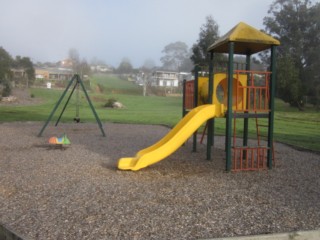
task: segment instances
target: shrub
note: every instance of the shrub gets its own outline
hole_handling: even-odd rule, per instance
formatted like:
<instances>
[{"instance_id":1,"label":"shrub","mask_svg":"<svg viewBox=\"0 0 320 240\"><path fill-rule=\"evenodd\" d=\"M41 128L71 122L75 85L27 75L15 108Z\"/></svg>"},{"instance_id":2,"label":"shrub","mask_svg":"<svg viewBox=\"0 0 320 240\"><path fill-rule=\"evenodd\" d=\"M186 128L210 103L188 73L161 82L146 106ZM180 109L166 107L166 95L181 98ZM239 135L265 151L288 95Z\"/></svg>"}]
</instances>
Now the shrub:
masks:
<instances>
[{"instance_id":1,"label":"shrub","mask_svg":"<svg viewBox=\"0 0 320 240\"><path fill-rule=\"evenodd\" d=\"M9 81L5 81L3 84L2 94L1 92L2 97L6 97L10 96L12 89L11 85Z\"/></svg>"},{"instance_id":2,"label":"shrub","mask_svg":"<svg viewBox=\"0 0 320 240\"><path fill-rule=\"evenodd\" d=\"M99 83L97 85L98 91L99 93L103 93L104 91L105 90L103 85Z\"/></svg>"},{"instance_id":3,"label":"shrub","mask_svg":"<svg viewBox=\"0 0 320 240\"><path fill-rule=\"evenodd\" d=\"M113 98L110 98L106 101L108 102L104 104L104 107L107 107L112 108L115 102L117 102L117 100Z\"/></svg>"}]
</instances>

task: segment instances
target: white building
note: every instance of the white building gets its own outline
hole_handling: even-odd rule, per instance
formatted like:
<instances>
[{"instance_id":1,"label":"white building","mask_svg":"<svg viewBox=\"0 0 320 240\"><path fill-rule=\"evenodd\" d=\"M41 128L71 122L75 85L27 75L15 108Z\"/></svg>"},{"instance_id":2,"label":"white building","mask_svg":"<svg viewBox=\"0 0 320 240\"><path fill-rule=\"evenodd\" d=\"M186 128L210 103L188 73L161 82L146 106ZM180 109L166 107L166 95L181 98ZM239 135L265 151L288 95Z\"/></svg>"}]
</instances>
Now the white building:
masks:
<instances>
[{"instance_id":1,"label":"white building","mask_svg":"<svg viewBox=\"0 0 320 240\"><path fill-rule=\"evenodd\" d=\"M154 86L167 87L178 87L179 85L179 73L177 72L159 71L154 71L152 75L152 83Z\"/></svg>"}]
</instances>

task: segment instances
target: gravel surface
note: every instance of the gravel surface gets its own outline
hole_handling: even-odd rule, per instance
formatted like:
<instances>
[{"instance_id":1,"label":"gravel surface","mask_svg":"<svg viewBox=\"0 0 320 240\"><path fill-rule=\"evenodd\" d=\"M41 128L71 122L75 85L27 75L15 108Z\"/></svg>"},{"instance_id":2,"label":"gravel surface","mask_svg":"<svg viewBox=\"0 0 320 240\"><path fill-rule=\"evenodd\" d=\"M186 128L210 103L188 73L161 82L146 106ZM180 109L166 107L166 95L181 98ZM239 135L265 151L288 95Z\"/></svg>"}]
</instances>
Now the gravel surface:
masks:
<instances>
[{"instance_id":1,"label":"gravel surface","mask_svg":"<svg viewBox=\"0 0 320 240\"><path fill-rule=\"evenodd\" d=\"M161 126L114 124L108 123L103 126L108 137L103 138L97 124L61 124L57 127L48 126L42 137L36 137L44 123L26 122L22 123L0 123L0 223L28 239L194 239L285 232L290 231L320 229L320 154L299 151L282 144L276 144L276 155L278 167L270 171L224 173L224 137L215 137L216 145L213 152L214 161L206 161L206 145L199 145L198 153L191 153L192 145L191 140L167 159L138 172L124 171L117 170L116 165L119 158L132 156L139 150L148 146L158 140L168 132L168 128ZM47 143L49 137L60 135L65 132L73 144L64 150L49 147Z\"/></svg>"}]
</instances>

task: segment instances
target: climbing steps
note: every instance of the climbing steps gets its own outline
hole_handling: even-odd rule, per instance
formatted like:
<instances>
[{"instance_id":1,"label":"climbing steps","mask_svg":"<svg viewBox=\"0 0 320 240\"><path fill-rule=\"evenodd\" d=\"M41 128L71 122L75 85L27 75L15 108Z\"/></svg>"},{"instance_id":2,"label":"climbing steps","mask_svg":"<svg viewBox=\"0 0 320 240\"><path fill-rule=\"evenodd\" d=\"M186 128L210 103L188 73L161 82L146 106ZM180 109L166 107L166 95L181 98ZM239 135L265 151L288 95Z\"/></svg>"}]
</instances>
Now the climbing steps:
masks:
<instances>
[{"instance_id":1,"label":"climbing steps","mask_svg":"<svg viewBox=\"0 0 320 240\"><path fill-rule=\"evenodd\" d=\"M268 124L259 123L259 121L257 117L256 120L255 118L256 126L257 142L258 146L261 146L262 144L262 140L267 141L268 137L268 136L263 133L266 132L267 134L267 130L262 132L260 128L263 128L268 129ZM272 151L271 149L272 155L272 159L273 167L277 166L276 165L275 156L275 149L274 142L272 142Z\"/></svg>"}]
</instances>

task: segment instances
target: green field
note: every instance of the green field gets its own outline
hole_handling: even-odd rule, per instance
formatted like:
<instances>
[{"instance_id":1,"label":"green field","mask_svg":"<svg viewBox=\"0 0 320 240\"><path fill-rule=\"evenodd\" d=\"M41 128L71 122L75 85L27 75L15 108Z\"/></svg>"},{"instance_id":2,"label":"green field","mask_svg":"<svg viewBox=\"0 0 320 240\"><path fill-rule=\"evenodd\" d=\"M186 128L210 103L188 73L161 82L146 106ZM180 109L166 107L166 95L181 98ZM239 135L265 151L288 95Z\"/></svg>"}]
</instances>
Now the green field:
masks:
<instances>
[{"instance_id":1,"label":"green field","mask_svg":"<svg viewBox=\"0 0 320 240\"><path fill-rule=\"evenodd\" d=\"M100 75L92 78L89 95L102 122L111 122L139 124L153 124L166 125L172 127L181 119L182 111L182 97L176 97L142 96L142 88L131 82L122 80L115 76ZM302 112L295 108L292 108L280 100L276 99L275 104L276 104L274 138L277 141L289 144L298 147L316 151L320 151L320 113L312 109L307 109ZM0 106L0 122L19 121L45 121L48 117L62 93L61 90L31 88L29 92L42 102L36 105L18 106ZM81 122L91 122L95 120L82 91L80 95L79 105ZM61 120L63 122L72 122L76 114L76 93L69 102ZM121 109L117 109L105 108L104 105L109 98L113 98L124 104L125 108ZM225 119L216 119L215 124L216 134L224 134ZM249 131L252 138L256 137L255 119L250 119L250 124ZM54 116L53 121L57 119L65 102L63 102ZM239 121L238 125L240 130L242 123ZM264 128L260 131L267 132ZM264 121L260 119L259 122ZM238 133L240 137L241 132Z\"/></svg>"}]
</instances>

